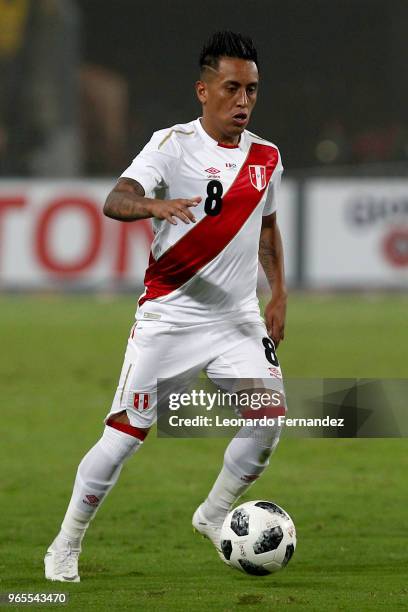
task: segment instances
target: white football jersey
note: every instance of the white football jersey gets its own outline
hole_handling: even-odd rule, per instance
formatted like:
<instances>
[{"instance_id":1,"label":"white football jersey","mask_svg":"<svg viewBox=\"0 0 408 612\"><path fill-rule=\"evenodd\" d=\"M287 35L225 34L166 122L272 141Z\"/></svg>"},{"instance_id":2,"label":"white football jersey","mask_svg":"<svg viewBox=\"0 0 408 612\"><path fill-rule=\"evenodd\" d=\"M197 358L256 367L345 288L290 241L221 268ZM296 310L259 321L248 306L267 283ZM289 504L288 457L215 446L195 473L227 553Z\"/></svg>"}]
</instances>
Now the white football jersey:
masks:
<instances>
[{"instance_id":1,"label":"white football jersey","mask_svg":"<svg viewBox=\"0 0 408 612\"><path fill-rule=\"evenodd\" d=\"M277 194L283 169L279 152L276 146L245 130L237 147L220 144L205 132L199 118L192 122L157 131L122 176L136 180L144 187L146 197L156 197L159 189L165 199L202 197L201 203L191 209L197 222L186 224L179 219L176 226L165 220L152 219L154 238L152 245L150 260L145 277L145 291L139 300L136 319L155 319L177 323L199 323L221 319L259 320L259 306L256 294L259 237L263 215L271 215L277 208Z\"/></svg>"}]
</instances>

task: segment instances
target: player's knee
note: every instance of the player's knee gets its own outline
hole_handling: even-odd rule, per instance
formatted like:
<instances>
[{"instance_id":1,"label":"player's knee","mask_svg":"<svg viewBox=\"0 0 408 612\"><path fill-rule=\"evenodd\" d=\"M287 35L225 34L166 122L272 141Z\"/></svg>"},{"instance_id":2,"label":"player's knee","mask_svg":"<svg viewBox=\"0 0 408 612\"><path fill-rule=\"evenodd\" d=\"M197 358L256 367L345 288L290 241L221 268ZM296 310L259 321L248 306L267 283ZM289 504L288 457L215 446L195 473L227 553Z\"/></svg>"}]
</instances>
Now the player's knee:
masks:
<instances>
[{"instance_id":1,"label":"player's knee","mask_svg":"<svg viewBox=\"0 0 408 612\"><path fill-rule=\"evenodd\" d=\"M282 429L282 427L276 424L274 426L258 427L254 428L253 436L257 444L261 448L267 460L271 454L272 454L279 442Z\"/></svg>"},{"instance_id":2,"label":"player's knee","mask_svg":"<svg viewBox=\"0 0 408 612\"><path fill-rule=\"evenodd\" d=\"M137 427L130 424L126 411L121 411L123 412L112 414L106 422L106 426L110 427L136 439L143 442L147 435L150 429L149 427L145 428Z\"/></svg>"},{"instance_id":3,"label":"player's knee","mask_svg":"<svg viewBox=\"0 0 408 612\"><path fill-rule=\"evenodd\" d=\"M141 445L149 430L140 430L129 425L124 429L116 425L123 425L122 423L108 419L101 441L102 449L108 454L119 464L123 463L127 459L133 455Z\"/></svg>"},{"instance_id":4,"label":"player's knee","mask_svg":"<svg viewBox=\"0 0 408 612\"><path fill-rule=\"evenodd\" d=\"M116 423L122 423L130 425L130 422L128 418L126 410L116 413L112 414L109 418L109 423L115 422Z\"/></svg>"}]
</instances>

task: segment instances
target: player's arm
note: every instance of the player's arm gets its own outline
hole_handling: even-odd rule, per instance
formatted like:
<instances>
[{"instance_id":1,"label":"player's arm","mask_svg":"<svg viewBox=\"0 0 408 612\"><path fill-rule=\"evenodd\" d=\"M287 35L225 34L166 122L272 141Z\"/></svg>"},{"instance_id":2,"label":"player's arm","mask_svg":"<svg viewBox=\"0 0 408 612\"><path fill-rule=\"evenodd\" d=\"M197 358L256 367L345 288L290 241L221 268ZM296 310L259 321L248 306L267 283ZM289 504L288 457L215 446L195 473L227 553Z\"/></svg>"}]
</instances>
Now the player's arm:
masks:
<instances>
[{"instance_id":1,"label":"player's arm","mask_svg":"<svg viewBox=\"0 0 408 612\"><path fill-rule=\"evenodd\" d=\"M105 215L113 219L124 221L132 221L154 217L158 219L166 220L173 224L177 225L176 217L180 219L185 223L195 222L196 220L190 208L196 206L201 201L201 197L194 197L190 199L158 200L160 199L146 198L144 189L140 183L133 179L127 178L120 178L115 186L108 196L104 205L103 211Z\"/></svg>"},{"instance_id":2,"label":"player's arm","mask_svg":"<svg viewBox=\"0 0 408 612\"><path fill-rule=\"evenodd\" d=\"M284 337L287 297L287 291L285 282L283 249L281 236L276 217L276 212L263 217L262 225L259 244L259 260L263 268L272 292L272 297L266 306L264 314L267 331L277 347L279 343Z\"/></svg>"}]
</instances>

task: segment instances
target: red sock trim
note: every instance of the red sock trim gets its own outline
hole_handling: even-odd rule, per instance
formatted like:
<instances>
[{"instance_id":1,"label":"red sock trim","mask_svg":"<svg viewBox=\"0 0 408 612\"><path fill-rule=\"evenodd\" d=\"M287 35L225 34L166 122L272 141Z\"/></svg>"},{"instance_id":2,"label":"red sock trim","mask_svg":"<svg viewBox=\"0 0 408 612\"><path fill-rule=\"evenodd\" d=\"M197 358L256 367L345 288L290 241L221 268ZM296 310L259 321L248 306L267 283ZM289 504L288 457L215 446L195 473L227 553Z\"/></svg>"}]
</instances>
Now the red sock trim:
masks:
<instances>
[{"instance_id":1,"label":"red sock trim","mask_svg":"<svg viewBox=\"0 0 408 612\"><path fill-rule=\"evenodd\" d=\"M106 425L111 427L137 438L142 441L146 438L148 431L143 430L126 423L122 423L114 420L111 416L107 421Z\"/></svg>"}]
</instances>

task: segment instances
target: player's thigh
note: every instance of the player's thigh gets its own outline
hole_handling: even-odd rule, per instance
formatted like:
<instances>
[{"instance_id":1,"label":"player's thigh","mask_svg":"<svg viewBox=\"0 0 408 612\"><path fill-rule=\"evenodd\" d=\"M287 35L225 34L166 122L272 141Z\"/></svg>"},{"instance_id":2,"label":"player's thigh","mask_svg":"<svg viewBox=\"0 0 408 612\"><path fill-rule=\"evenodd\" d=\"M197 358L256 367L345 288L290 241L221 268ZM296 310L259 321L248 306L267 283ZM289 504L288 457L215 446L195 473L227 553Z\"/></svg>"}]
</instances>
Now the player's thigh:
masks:
<instances>
[{"instance_id":1,"label":"player's thigh","mask_svg":"<svg viewBox=\"0 0 408 612\"><path fill-rule=\"evenodd\" d=\"M105 420L111 415L125 410L131 425L142 428L148 428L156 421L157 415L158 389L159 380L159 391L163 400L163 391L167 393L173 392L173 386L178 389L187 385L189 380L196 375L201 366L197 352L188 353L188 348L193 344L186 342L179 329L170 324L158 322L146 322L142 321L136 323L131 331L118 384L110 411Z\"/></svg>"},{"instance_id":2,"label":"player's thigh","mask_svg":"<svg viewBox=\"0 0 408 612\"><path fill-rule=\"evenodd\" d=\"M213 380L226 378L239 379L257 378L265 381L282 379L282 372L274 343L269 337L263 322L231 324L228 335L224 334L221 336L216 358L207 365L206 371L208 376Z\"/></svg>"},{"instance_id":3,"label":"player's thigh","mask_svg":"<svg viewBox=\"0 0 408 612\"><path fill-rule=\"evenodd\" d=\"M250 421L253 419L253 423L243 427L238 433L238 437L257 437L267 448L273 448L279 439L281 428L280 418L286 414L286 402L282 377L282 373L273 341L269 337L263 323L247 324L231 325L228 342L224 340L221 348L225 349L206 367L207 376L223 391L233 393L235 410ZM264 416L265 422L260 421ZM226 406L231 404L223 402Z\"/></svg>"}]
</instances>

